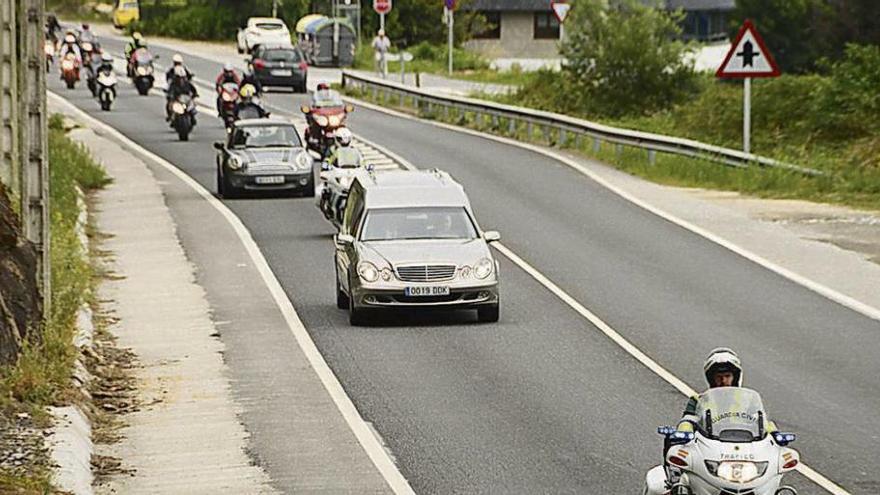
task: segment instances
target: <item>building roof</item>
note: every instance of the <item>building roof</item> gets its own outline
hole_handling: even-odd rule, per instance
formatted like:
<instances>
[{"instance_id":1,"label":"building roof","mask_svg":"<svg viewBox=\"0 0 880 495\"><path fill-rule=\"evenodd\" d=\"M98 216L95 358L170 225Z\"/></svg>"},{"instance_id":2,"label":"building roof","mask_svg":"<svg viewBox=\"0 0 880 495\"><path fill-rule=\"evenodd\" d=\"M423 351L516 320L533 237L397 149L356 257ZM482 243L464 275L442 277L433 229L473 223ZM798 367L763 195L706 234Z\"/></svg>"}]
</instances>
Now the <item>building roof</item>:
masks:
<instances>
[{"instance_id":1,"label":"building roof","mask_svg":"<svg viewBox=\"0 0 880 495\"><path fill-rule=\"evenodd\" d=\"M550 11L550 0L474 0L467 4L466 10L489 11ZM732 10L735 6L735 0L665 0L668 9L673 10L681 8L686 11L719 10Z\"/></svg>"}]
</instances>

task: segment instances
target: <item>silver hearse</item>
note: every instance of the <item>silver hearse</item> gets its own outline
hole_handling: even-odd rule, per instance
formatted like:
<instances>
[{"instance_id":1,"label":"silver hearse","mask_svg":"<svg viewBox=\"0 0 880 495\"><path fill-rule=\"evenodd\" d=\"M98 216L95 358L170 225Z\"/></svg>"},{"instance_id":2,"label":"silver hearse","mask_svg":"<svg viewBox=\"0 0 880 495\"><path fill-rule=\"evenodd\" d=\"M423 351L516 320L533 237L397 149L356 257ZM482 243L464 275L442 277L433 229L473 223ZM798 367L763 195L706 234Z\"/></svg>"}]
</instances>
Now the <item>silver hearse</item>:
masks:
<instances>
[{"instance_id":1,"label":"silver hearse","mask_svg":"<svg viewBox=\"0 0 880 495\"><path fill-rule=\"evenodd\" d=\"M497 231L480 231L462 186L441 170L377 172L364 170L355 175L339 232L335 237L335 252L337 307L348 310L351 325L363 324L367 311L384 308L427 308L476 309L479 322L496 322L499 318L498 264L487 243L501 239Z\"/></svg>"}]
</instances>

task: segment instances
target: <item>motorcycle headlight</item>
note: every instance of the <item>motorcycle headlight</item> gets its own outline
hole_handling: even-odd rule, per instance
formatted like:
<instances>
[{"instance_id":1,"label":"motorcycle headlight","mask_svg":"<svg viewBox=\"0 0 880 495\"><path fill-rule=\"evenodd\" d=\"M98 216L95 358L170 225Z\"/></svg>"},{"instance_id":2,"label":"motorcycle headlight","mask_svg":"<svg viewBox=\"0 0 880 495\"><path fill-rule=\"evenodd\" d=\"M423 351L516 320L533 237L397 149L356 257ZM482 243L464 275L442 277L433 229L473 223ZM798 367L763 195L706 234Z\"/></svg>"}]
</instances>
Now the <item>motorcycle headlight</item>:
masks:
<instances>
[{"instance_id":1,"label":"motorcycle headlight","mask_svg":"<svg viewBox=\"0 0 880 495\"><path fill-rule=\"evenodd\" d=\"M62 62L62 69L67 70L72 70L74 67L74 63L72 60L66 59Z\"/></svg>"},{"instance_id":2,"label":"motorcycle headlight","mask_svg":"<svg viewBox=\"0 0 880 495\"><path fill-rule=\"evenodd\" d=\"M337 127L341 124L342 118L338 115L330 115L328 119L329 125L333 127Z\"/></svg>"},{"instance_id":3,"label":"motorcycle headlight","mask_svg":"<svg viewBox=\"0 0 880 495\"><path fill-rule=\"evenodd\" d=\"M82 44L82 49L87 52L88 52L92 51L93 47L91 43L86 42Z\"/></svg>"},{"instance_id":4,"label":"motorcycle headlight","mask_svg":"<svg viewBox=\"0 0 880 495\"><path fill-rule=\"evenodd\" d=\"M186 105L180 102L173 102L172 105L172 110L174 113L181 114L185 113L186 109Z\"/></svg>"},{"instance_id":5,"label":"motorcycle headlight","mask_svg":"<svg viewBox=\"0 0 880 495\"><path fill-rule=\"evenodd\" d=\"M221 96L222 100L228 102L233 101L233 96L229 93L224 92Z\"/></svg>"},{"instance_id":6,"label":"motorcycle headlight","mask_svg":"<svg viewBox=\"0 0 880 495\"><path fill-rule=\"evenodd\" d=\"M365 261L358 263L357 272L361 279L369 283L376 282L380 275L379 270L372 263Z\"/></svg>"},{"instance_id":7,"label":"motorcycle headlight","mask_svg":"<svg viewBox=\"0 0 880 495\"><path fill-rule=\"evenodd\" d=\"M138 66L136 70L137 74L141 76L144 76L148 74L147 68L142 66Z\"/></svg>"},{"instance_id":8,"label":"motorcycle headlight","mask_svg":"<svg viewBox=\"0 0 880 495\"><path fill-rule=\"evenodd\" d=\"M733 483L747 483L761 476L765 473L768 466L767 462L730 461L726 461L718 463L706 461L707 468L717 477Z\"/></svg>"},{"instance_id":9,"label":"motorcycle headlight","mask_svg":"<svg viewBox=\"0 0 880 495\"><path fill-rule=\"evenodd\" d=\"M491 260L487 258L483 258L475 264L473 269L474 275L479 279L485 279L492 273L493 269L493 264Z\"/></svg>"},{"instance_id":10,"label":"motorcycle headlight","mask_svg":"<svg viewBox=\"0 0 880 495\"><path fill-rule=\"evenodd\" d=\"M314 119L317 124L322 127L326 127L329 123L329 119L325 116L323 115L316 115L315 114Z\"/></svg>"},{"instance_id":11,"label":"motorcycle headlight","mask_svg":"<svg viewBox=\"0 0 880 495\"><path fill-rule=\"evenodd\" d=\"M228 161L228 165L230 169L237 170L241 169L243 165L242 161L238 156L232 155Z\"/></svg>"}]
</instances>

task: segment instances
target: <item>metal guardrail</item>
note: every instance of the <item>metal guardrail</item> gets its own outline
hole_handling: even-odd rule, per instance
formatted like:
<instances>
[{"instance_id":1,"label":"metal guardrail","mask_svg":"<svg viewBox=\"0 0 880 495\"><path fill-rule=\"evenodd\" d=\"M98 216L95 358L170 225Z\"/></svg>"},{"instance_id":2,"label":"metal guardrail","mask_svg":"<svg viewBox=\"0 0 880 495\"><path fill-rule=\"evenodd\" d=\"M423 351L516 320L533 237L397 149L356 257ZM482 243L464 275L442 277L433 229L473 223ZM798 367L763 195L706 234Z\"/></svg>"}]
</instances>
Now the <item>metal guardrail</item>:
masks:
<instances>
[{"instance_id":1,"label":"metal guardrail","mask_svg":"<svg viewBox=\"0 0 880 495\"><path fill-rule=\"evenodd\" d=\"M488 118L494 129L501 129L502 121L506 121L508 135L514 135L523 124L528 138L533 139L535 130L540 130L544 136L553 136L557 145L564 146L573 139L578 147L583 137L592 138L594 151L598 151L603 141L619 146L629 146L647 150L649 163L655 163L657 151L702 159L730 166L745 168L754 163L762 167L785 169L812 176L826 175L823 171L782 162L753 154L687 139L618 128L560 114L469 98L440 95L391 81L351 73L343 70L342 83L343 88L355 88L387 103L396 98L398 106L405 107L408 99L412 109L419 113L441 111L447 119L452 112L459 116L471 113L478 124L484 124Z\"/></svg>"}]
</instances>

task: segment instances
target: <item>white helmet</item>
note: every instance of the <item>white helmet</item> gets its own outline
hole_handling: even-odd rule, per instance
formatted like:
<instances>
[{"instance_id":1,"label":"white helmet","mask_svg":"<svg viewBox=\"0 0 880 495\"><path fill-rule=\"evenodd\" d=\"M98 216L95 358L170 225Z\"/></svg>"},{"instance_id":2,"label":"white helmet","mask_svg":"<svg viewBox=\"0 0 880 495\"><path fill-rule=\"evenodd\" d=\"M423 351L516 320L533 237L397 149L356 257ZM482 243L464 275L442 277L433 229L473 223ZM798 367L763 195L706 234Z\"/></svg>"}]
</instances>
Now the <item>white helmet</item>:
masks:
<instances>
[{"instance_id":1,"label":"white helmet","mask_svg":"<svg viewBox=\"0 0 880 495\"><path fill-rule=\"evenodd\" d=\"M101 54L101 58L102 62L109 63L113 62L113 58L111 54L109 52L105 51Z\"/></svg>"},{"instance_id":2,"label":"white helmet","mask_svg":"<svg viewBox=\"0 0 880 495\"><path fill-rule=\"evenodd\" d=\"M352 135L351 131L344 127L336 130L336 140L339 145L343 146L347 146L351 144L352 139Z\"/></svg>"},{"instance_id":3,"label":"white helmet","mask_svg":"<svg viewBox=\"0 0 880 495\"><path fill-rule=\"evenodd\" d=\"M230 72L234 70L234 66L232 65L233 64L228 62L224 64L223 70L226 72Z\"/></svg>"},{"instance_id":4,"label":"white helmet","mask_svg":"<svg viewBox=\"0 0 880 495\"><path fill-rule=\"evenodd\" d=\"M178 53L177 53L173 55L172 60L173 64L183 64L183 57Z\"/></svg>"},{"instance_id":5,"label":"white helmet","mask_svg":"<svg viewBox=\"0 0 880 495\"><path fill-rule=\"evenodd\" d=\"M715 386L712 378L716 373L724 371L732 372L734 376L734 386L741 387L743 376L741 362L738 356L732 349L721 347L711 351L704 364L704 373L710 388Z\"/></svg>"},{"instance_id":6,"label":"white helmet","mask_svg":"<svg viewBox=\"0 0 880 495\"><path fill-rule=\"evenodd\" d=\"M76 41L76 39L74 35L72 34L67 34L64 39L65 42L69 44L75 43Z\"/></svg>"}]
</instances>

